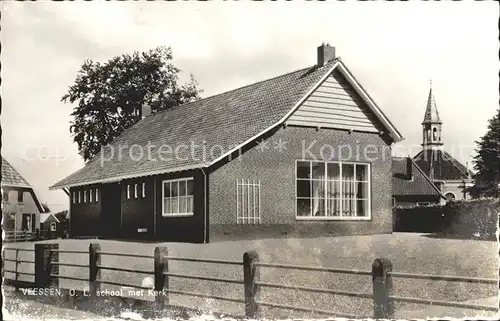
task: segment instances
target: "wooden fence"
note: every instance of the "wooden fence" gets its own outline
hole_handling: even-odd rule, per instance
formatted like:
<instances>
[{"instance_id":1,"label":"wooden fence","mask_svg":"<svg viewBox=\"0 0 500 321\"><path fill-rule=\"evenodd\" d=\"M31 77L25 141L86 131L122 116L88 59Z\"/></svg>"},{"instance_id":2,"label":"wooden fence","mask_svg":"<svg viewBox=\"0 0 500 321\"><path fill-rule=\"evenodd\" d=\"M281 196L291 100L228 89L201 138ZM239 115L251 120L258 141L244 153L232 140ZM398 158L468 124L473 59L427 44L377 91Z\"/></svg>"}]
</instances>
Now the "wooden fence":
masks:
<instances>
[{"instance_id":1,"label":"wooden fence","mask_svg":"<svg viewBox=\"0 0 500 321\"><path fill-rule=\"evenodd\" d=\"M176 294L241 303L245 305L245 316L249 318L261 317L260 307L266 307L314 313L335 317L356 318L360 316L340 312L260 301L259 294L262 288L287 289L312 293L319 293L367 299L373 299L373 318L394 318L394 302L405 302L466 309L498 312L498 307L447 301L402 297L393 295L393 278L404 278L461 282L492 285L498 284L498 280L485 278L393 272L391 261L384 258L378 258L374 260L370 270L357 270L260 262L258 253L254 251L244 253L242 261L236 261L205 259L170 256L166 247L156 247L153 255L142 255L101 251L100 245L96 243L90 244L88 251L76 251L60 250L57 244L35 244L35 249L25 249L5 248L6 251L16 251L16 259L4 259L16 263L16 269L3 271L15 274L15 280L5 276L5 283L14 287L37 288L59 287L59 278L89 282L89 300L94 300L104 284L150 290L150 288L141 286L108 281L101 278L101 270L109 270L127 273L136 273L154 276L154 290L155 294L154 308L157 312L166 309L170 306L169 294ZM260 272L261 268L267 268L322 272L371 277L373 285L373 293L360 293L341 291L333 289L289 285L260 281ZM243 280L186 274L172 273L169 269L169 261L182 261L236 266L243 267ZM243 285L242 298L228 297L196 292L191 292L171 289L168 282L172 278L180 278L237 284ZM101 264L101 258L104 255L154 259L154 264L150 271L105 266ZM89 278L82 278L59 275L59 266L67 266L88 268ZM66 253L78 255L88 255L90 264L59 263L59 253ZM34 263L34 273L22 273L17 271L18 262ZM22 261L17 258L20 251L35 251L35 261ZM16 279L21 274L34 275L34 282L21 282Z\"/></svg>"},{"instance_id":2,"label":"wooden fence","mask_svg":"<svg viewBox=\"0 0 500 321\"><path fill-rule=\"evenodd\" d=\"M29 241L34 240L36 236L35 233L34 233L27 231L4 231L5 233L5 237L4 241L7 242L21 242L21 241L25 242Z\"/></svg>"}]
</instances>

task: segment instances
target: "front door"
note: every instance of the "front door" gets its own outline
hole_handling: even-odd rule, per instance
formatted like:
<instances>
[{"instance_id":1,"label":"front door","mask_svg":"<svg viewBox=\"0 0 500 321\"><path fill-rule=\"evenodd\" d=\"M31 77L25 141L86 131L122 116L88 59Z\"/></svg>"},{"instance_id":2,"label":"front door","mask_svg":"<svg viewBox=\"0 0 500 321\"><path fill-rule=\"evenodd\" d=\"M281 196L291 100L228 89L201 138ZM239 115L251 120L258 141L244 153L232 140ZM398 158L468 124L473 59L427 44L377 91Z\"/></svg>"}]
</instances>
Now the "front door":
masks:
<instances>
[{"instance_id":1,"label":"front door","mask_svg":"<svg viewBox=\"0 0 500 321\"><path fill-rule=\"evenodd\" d=\"M102 235L109 237L117 237L121 236L121 229L122 225L121 216L121 185L117 183L113 184L106 184L102 186L101 191L102 204L101 211L101 221Z\"/></svg>"},{"instance_id":2,"label":"front door","mask_svg":"<svg viewBox=\"0 0 500 321\"><path fill-rule=\"evenodd\" d=\"M22 230L27 230L25 231L30 232L34 233L35 231L35 214L29 214L23 213L22 216Z\"/></svg>"}]
</instances>

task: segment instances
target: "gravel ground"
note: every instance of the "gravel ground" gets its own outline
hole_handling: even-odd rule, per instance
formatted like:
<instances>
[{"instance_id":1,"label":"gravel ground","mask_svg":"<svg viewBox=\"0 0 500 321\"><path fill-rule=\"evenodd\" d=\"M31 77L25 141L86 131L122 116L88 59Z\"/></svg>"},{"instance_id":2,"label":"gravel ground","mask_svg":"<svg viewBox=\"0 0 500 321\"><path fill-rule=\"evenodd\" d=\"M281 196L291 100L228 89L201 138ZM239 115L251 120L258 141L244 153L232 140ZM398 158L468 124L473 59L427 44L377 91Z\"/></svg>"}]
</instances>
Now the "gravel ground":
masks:
<instances>
[{"instance_id":1,"label":"gravel ground","mask_svg":"<svg viewBox=\"0 0 500 321\"><path fill-rule=\"evenodd\" d=\"M424 235L409 233L396 233L391 235L335 237L324 237L312 239L267 239L252 241L235 241L206 244L152 243L126 242L99 240L103 251L148 254L152 255L155 246L167 246L171 256L193 257L232 260L242 260L243 253L250 250L257 250L261 262L307 265L364 270L369 271L374 258L383 257L391 260L394 271L403 272L494 278L498 278L498 246L496 242L431 238ZM315 294L292 290L261 288L260 301L333 311L368 317L372 316L373 307L370 299L362 299L324 294ZM455 282L415 280L394 278L394 295L448 301L465 301L498 295L498 287ZM261 281L324 288L360 293L372 293L371 277L305 271L283 270L263 267L260 272ZM243 285L227 284L215 282L170 278L170 288L175 289L243 299ZM171 272L222 277L243 280L242 267L171 261L169 267ZM170 294L170 301L174 304L239 315L243 314L243 304L233 303ZM102 265L153 271L153 260L111 256L102 256ZM426 317L430 307L424 305L395 303L396 318ZM103 271L101 279L133 285L140 285L146 275ZM265 317L274 318L296 317L321 317L317 315L277 309L262 308ZM76 250L88 250L88 245L96 240L58 240L61 249ZM89 269L70 267L60 267L60 275L87 278ZM60 254L60 262L88 264L88 256L79 254ZM61 279L60 286L64 288L84 289L89 285L85 282ZM33 264L21 263L17 270L33 272ZM491 315L481 311L464 311L466 316ZM20 252L22 260L33 260L34 253ZM8 246L33 248L33 243L17 243ZM452 315L456 309L443 307L443 315ZM6 262L5 269L13 269L13 262ZM5 251L5 257L13 257L14 251ZM102 285L102 288L120 289L111 285ZM19 279L32 280L31 276L20 276ZM144 299L153 299L145 295ZM415 316L416 311L422 314Z\"/></svg>"}]
</instances>

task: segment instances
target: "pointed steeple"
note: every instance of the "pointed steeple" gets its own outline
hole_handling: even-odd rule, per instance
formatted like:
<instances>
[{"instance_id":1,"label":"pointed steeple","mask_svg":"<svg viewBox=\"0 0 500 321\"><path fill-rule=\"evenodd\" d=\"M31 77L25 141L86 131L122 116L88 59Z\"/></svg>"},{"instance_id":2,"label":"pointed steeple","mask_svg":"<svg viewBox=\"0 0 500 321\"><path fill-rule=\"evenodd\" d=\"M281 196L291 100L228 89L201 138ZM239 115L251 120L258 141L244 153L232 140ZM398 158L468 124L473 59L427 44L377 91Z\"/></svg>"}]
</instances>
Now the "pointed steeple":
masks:
<instances>
[{"instance_id":1,"label":"pointed steeple","mask_svg":"<svg viewBox=\"0 0 500 321\"><path fill-rule=\"evenodd\" d=\"M440 119L434 96L432 90L432 79L430 82L430 88L424 118L422 124L427 123L443 124L442 123Z\"/></svg>"},{"instance_id":2,"label":"pointed steeple","mask_svg":"<svg viewBox=\"0 0 500 321\"><path fill-rule=\"evenodd\" d=\"M434 149L439 148L443 145L441 138L442 125L442 121L440 119L432 89L432 82L431 80L428 99L423 122L421 123L423 132L423 138L422 145L425 149L430 148Z\"/></svg>"}]
</instances>

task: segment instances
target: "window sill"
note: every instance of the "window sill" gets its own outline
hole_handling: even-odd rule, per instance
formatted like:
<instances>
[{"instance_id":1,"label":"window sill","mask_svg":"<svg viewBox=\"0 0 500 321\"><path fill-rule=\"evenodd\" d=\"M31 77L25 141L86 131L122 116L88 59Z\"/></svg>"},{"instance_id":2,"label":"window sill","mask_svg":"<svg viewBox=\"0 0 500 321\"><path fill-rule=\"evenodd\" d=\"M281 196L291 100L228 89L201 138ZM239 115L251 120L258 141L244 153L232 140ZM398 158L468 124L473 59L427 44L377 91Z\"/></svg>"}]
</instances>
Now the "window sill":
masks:
<instances>
[{"instance_id":1,"label":"window sill","mask_svg":"<svg viewBox=\"0 0 500 321\"><path fill-rule=\"evenodd\" d=\"M162 217L167 218L185 217L190 217L194 215L193 213L188 213L184 214L162 214Z\"/></svg>"},{"instance_id":2,"label":"window sill","mask_svg":"<svg viewBox=\"0 0 500 321\"><path fill-rule=\"evenodd\" d=\"M354 216L354 217L349 216L331 217L323 217L303 216L296 216L296 220L299 221L371 221L371 217L358 217Z\"/></svg>"}]
</instances>

